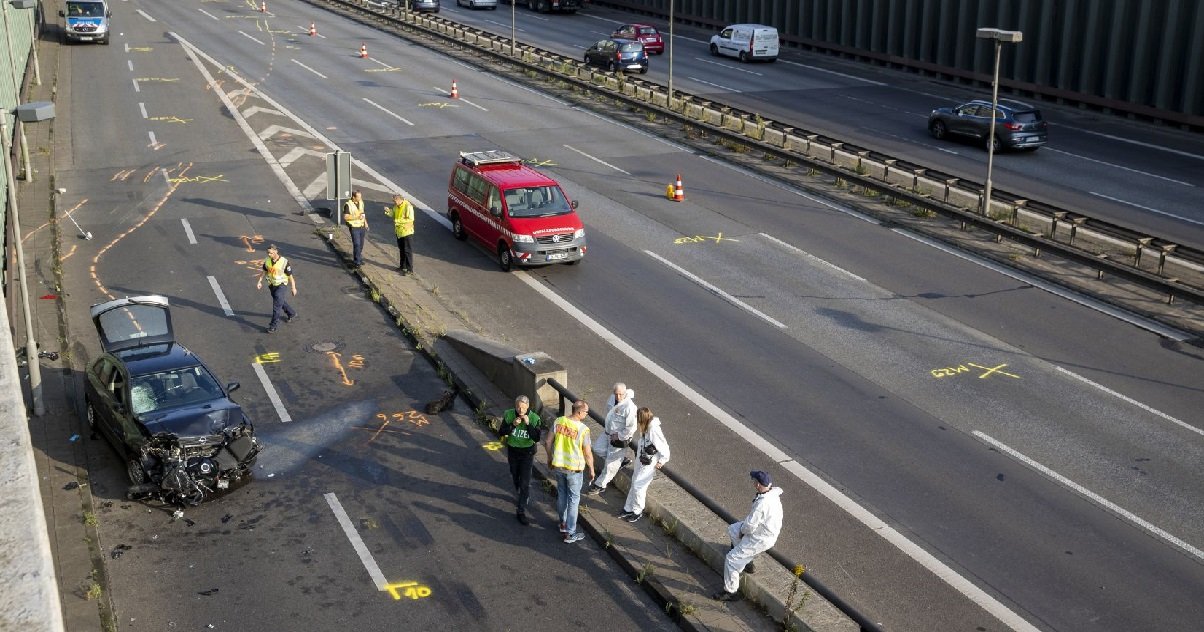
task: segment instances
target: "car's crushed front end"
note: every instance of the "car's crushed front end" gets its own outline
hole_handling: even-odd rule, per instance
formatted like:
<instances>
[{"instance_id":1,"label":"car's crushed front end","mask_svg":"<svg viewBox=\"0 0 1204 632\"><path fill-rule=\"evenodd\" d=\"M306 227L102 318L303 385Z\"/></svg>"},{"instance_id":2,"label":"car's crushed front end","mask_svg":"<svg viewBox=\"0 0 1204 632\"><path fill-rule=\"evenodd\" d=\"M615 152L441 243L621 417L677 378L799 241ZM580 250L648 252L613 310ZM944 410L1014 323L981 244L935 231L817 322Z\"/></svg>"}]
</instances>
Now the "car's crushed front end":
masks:
<instances>
[{"instance_id":1,"label":"car's crushed front end","mask_svg":"<svg viewBox=\"0 0 1204 632\"><path fill-rule=\"evenodd\" d=\"M201 436L182 436L166 431L155 433L141 444L138 460L129 464L132 483L126 494L130 498L156 497L167 503L188 506L198 505L207 498L250 476L254 462L262 447L254 436L253 428L248 422L222 429L218 434Z\"/></svg>"}]
</instances>

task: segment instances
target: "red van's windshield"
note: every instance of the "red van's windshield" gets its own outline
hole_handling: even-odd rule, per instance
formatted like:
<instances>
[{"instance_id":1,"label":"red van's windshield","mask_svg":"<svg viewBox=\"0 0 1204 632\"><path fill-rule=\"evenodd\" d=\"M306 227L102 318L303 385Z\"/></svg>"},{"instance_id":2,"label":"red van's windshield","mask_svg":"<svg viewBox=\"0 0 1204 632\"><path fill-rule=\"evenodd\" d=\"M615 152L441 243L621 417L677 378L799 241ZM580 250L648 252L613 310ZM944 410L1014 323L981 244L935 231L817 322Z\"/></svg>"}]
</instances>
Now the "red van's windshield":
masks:
<instances>
[{"instance_id":1,"label":"red van's windshield","mask_svg":"<svg viewBox=\"0 0 1204 632\"><path fill-rule=\"evenodd\" d=\"M572 212L570 206L558 186L548 185L542 186L521 187L506 190L504 194L507 208L511 217L535 217L556 215Z\"/></svg>"}]
</instances>

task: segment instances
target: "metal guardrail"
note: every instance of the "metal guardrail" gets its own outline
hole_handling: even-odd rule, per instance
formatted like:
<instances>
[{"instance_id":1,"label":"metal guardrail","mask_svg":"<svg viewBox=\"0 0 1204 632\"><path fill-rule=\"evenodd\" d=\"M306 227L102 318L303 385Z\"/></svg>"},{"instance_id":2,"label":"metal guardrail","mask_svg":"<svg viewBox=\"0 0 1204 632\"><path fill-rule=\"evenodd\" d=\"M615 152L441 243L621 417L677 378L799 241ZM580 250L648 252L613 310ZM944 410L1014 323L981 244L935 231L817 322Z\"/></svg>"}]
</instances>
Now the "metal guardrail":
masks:
<instances>
[{"instance_id":1,"label":"metal guardrail","mask_svg":"<svg viewBox=\"0 0 1204 632\"><path fill-rule=\"evenodd\" d=\"M861 632L884 632L881 628L861 613L853 606L830 589L820 579L804 571L800 577L805 584L860 626ZM740 520L722 506L680 475L675 473L670 466L664 466L660 472L729 524ZM566 403L579 400L579 398L553 378L549 378L546 383L558 392L559 396L558 414L563 417L568 409ZM787 569L804 568L806 567L772 549L766 553ZM605 419L591 408L588 412L590 418L601 426L605 427Z\"/></svg>"},{"instance_id":2,"label":"metal guardrail","mask_svg":"<svg viewBox=\"0 0 1204 632\"><path fill-rule=\"evenodd\" d=\"M612 73L595 73L583 68L581 61L522 43L512 55L509 38L433 15L417 14L393 5L379 11L369 7L369 0L306 0L314 5L346 7L372 18L415 29L458 46L472 47L475 51L584 88L597 91L695 127L732 142L757 149L780 160L805 164L815 171L960 222L963 228L972 226L1018 242L1038 254L1044 251L1094 269L1101 280L1106 273L1167 295L1168 304L1180 297L1204 305L1204 290L1163 274L1168 259L1204 267L1204 251L1051 205L1035 202L1006 191L994 190L992 212L1003 206L1009 216L1005 222L945 201L957 198L981 199L981 189L967 188L963 179L829 137L762 120L759 115L720 104L721 123L717 125L685 115L688 107L709 108L713 103L676 90L671 101L661 85L634 77L623 77L621 83ZM1122 257L1104 256L1073 246L1076 237L1092 234L1124 243ZM903 173L916 190L920 181L944 183L942 199L889 182ZM1038 234L1019 228L1019 216L1036 215L1051 228ZM1143 253L1152 250L1158 254L1157 274L1140 269ZM862 163L884 167L882 180L861 172ZM780 146L749 136L752 125L761 139L769 135L785 139ZM857 170L837 165L837 155L855 157ZM807 148L803 154L790 148L790 139L803 139ZM1059 226L1069 227L1069 243L1058 242ZM817 159L812 153L814 147L830 152L829 160ZM600 87L595 81L600 77L608 84ZM590 80L580 78L584 71Z\"/></svg>"}]
</instances>

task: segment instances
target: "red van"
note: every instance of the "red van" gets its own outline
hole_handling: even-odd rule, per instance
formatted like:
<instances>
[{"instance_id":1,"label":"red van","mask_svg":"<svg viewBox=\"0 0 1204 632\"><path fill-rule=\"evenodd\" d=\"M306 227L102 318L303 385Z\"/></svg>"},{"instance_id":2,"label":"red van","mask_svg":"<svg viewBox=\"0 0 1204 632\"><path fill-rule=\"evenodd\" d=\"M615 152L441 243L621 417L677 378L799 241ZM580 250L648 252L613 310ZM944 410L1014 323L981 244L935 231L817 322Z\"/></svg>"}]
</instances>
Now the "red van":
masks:
<instances>
[{"instance_id":1,"label":"red van","mask_svg":"<svg viewBox=\"0 0 1204 632\"><path fill-rule=\"evenodd\" d=\"M560 263L574 265L584 257L587 247L583 225L575 210L578 204L568 198L555 180L523 163L522 159L504 151L460 152L460 161L453 167L448 186L448 215L455 238L465 240L471 235L496 253L499 264L505 272L519 266L532 267Z\"/></svg>"}]
</instances>

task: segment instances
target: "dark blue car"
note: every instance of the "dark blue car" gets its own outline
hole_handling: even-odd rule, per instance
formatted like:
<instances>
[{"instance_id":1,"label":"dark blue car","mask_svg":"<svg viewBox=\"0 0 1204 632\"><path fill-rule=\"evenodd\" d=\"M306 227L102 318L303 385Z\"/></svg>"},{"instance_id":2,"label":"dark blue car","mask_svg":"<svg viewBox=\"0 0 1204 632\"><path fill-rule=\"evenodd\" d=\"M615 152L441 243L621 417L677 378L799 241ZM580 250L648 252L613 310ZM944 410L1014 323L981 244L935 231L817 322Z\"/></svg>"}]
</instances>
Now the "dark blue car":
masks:
<instances>
[{"instance_id":1,"label":"dark blue car","mask_svg":"<svg viewBox=\"0 0 1204 632\"><path fill-rule=\"evenodd\" d=\"M87 421L94 435L105 435L124 461L131 485L128 496L157 496L168 502L191 505L249 475L252 465L261 448L254 436L253 425L228 394L240 386L235 382L222 386L201 359L174 340L167 298L160 296L141 296L115 300L92 306L90 313L105 352L88 367L85 401Z\"/></svg>"}]
</instances>

